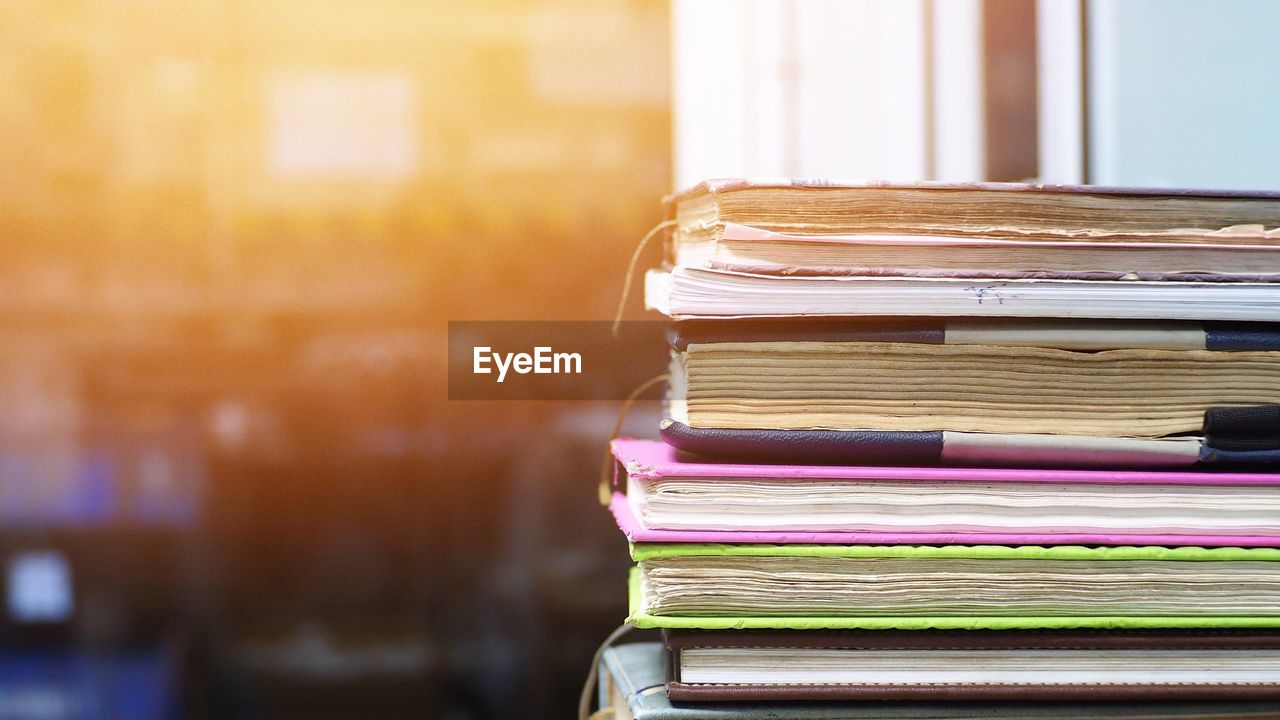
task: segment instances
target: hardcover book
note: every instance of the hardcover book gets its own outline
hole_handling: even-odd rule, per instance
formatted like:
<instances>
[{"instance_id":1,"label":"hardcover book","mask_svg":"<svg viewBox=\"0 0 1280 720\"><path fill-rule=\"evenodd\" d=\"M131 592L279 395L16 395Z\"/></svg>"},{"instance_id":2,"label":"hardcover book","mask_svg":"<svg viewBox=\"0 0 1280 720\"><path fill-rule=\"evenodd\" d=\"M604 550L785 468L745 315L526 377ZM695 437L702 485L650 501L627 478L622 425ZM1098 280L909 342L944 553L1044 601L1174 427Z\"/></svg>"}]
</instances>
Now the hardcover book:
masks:
<instances>
[{"instance_id":1,"label":"hardcover book","mask_svg":"<svg viewBox=\"0 0 1280 720\"><path fill-rule=\"evenodd\" d=\"M617 439L611 445L616 464L611 510L624 534L634 542L813 543L846 544L1130 544L1224 546L1280 546L1280 473L1236 473L819 466L710 463L684 459L668 444L649 440Z\"/></svg>"},{"instance_id":2,"label":"hardcover book","mask_svg":"<svg viewBox=\"0 0 1280 720\"><path fill-rule=\"evenodd\" d=\"M665 199L668 219L675 225L668 246L669 269L647 275L646 304L673 317L852 316L900 315L1280 321L1280 296L1273 291L1280 273L1280 194L987 183L962 184L843 184L826 180L711 180Z\"/></svg>"},{"instance_id":3,"label":"hardcover book","mask_svg":"<svg viewBox=\"0 0 1280 720\"><path fill-rule=\"evenodd\" d=\"M847 184L834 181L729 179L707 181L664 199L667 217L675 221L667 255L677 267L730 270L766 275L843 274L949 277L1095 279L1274 279L1280 271L1280 194L994 183Z\"/></svg>"},{"instance_id":4,"label":"hardcover book","mask_svg":"<svg viewBox=\"0 0 1280 720\"><path fill-rule=\"evenodd\" d=\"M1209 631L862 631L830 632L740 631L665 631L669 655L667 693L672 701L815 701L819 700L966 701L1180 701L1280 700L1280 632L1263 630Z\"/></svg>"},{"instance_id":5,"label":"hardcover book","mask_svg":"<svg viewBox=\"0 0 1280 720\"><path fill-rule=\"evenodd\" d=\"M630 621L640 627L711 629L900 629L1067 629L1280 628L1280 549L1260 548L1024 546L796 545L664 543L635 543L631 547L633 561Z\"/></svg>"},{"instance_id":6,"label":"hardcover book","mask_svg":"<svg viewBox=\"0 0 1280 720\"><path fill-rule=\"evenodd\" d=\"M669 699L665 690L668 677L664 665L664 648L660 642L627 643L606 649L601 659L597 697L599 706L616 720L983 720L998 718L1005 720L1249 720L1280 716L1280 703L1237 699L1219 702L1191 701L1174 703L1151 700L1124 702L1033 702L1013 696L1001 702L904 701L900 702L830 702L751 700L738 693L732 701L702 699L692 702Z\"/></svg>"},{"instance_id":7,"label":"hardcover book","mask_svg":"<svg viewBox=\"0 0 1280 720\"><path fill-rule=\"evenodd\" d=\"M1266 463L1280 460L1280 330L1275 325L1191 324L957 320L941 322L844 322L701 323L686 331L679 322L674 334L668 403L671 422L662 428L666 441L692 452L737 459L801 459L809 453L819 461L1117 466L1185 466L1201 463ZM779 436L771 431L806 431L804 435Z\"/></svg>"}]
</instances>

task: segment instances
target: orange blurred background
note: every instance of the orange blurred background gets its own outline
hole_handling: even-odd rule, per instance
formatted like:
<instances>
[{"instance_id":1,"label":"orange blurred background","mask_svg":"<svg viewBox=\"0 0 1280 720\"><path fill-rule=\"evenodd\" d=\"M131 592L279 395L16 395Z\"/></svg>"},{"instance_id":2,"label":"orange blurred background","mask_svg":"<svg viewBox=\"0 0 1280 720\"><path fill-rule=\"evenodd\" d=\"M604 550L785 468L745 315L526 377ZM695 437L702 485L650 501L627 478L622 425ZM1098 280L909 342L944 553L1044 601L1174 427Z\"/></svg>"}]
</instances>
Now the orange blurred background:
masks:
<instances>
[{"instance_id":1,"label":"orange blurred background","mask_svg":"<svg viewBox=\"0 0 1280 720\"><path fill-rule=\"evenodd\" d=\"M582 0L358 3L60 0L0 5L0 350L0 549L12 611L19 583L34 583L37 613L0 620L0 668L36 668L46 656L141 663L155 672L137 698L185 717L552 717L567 714L594 644L622 617L625 554L592 492L601 444L613 419L610 405L445 402L445 321L473 319L608 319L634 244L656 222L671 175L668 9L664 2ZM44 686L3 684L0 701Z\"/></svg>"}]
</instances>

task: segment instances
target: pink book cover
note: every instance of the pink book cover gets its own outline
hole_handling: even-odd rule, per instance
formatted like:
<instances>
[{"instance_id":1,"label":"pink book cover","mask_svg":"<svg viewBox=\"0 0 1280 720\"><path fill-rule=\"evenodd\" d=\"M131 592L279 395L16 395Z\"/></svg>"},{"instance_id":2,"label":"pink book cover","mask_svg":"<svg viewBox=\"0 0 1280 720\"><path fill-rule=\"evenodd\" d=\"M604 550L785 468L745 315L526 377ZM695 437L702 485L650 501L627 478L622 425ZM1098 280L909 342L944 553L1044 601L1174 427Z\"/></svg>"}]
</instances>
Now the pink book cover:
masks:
<instances>
[{"instance_id":1,"label":"pink book cover","mask_svg":"<svg viewBox=\"0 0 1280 720\"><path fill-rule=\"evenodd\" d=\"M631 542L880 544L969 545L1130 545L1280 547L1280 535L1178 534L1072 532L1069 527L1053 532L935 532L823 531L671 530L642 528L622 491L628 478L740 478L913 481L943 482L947 481L1122 485L1142 484L1165 485L1280 486L1280 474L1250 473L1027 469L951 467L886 467L767 465L712 463L681 460L674 449L660 441L620 438L610 444L615 458L614 490L609 507L620 529Z\"/></svg>"}]
</instances>

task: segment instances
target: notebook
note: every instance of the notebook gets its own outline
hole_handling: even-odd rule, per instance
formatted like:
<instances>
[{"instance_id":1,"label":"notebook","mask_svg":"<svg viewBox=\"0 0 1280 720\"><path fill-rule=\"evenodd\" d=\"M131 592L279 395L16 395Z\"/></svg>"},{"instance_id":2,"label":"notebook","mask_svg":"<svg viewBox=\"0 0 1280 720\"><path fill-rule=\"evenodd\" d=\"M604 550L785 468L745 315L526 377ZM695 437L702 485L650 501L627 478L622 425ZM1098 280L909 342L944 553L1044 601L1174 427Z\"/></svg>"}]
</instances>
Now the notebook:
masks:
<instances>
[{"instance_id":1,"label":"notebook","mask_svg":"<svg viewBox=\"0 0 1280 720\"><path fill-rule=\"evenodd\" d=\"M1280 352L1141 349L1120 348L1086 352L1032 346L946 345L891 342L842 342L799 340L699 343L673 354L669 399L671 418L691 426L736 429L861 429L1053 434L1111 437L1159 437L1202 431L1206 411L1215 408L1280 404Z\"/></svg>"},{"instance_id":2,"label":"notebook","mask_svg":"<svg viewBox=\"0 0 1280 720\"><path fill-rule=\"evenodd\" d=\"M941 321L734 321L677 323L673 334L668 426L663 438L687 451L732 459L835 462L948 463L1143 467L1173 467L1207 463L1268 463L1280 455L1280 325L1206 323L1128 323L1047 320L1025 321L964 319ZM776 431L806 431L806 435L777 435ZM1226 420L1239 411L1254 416Z\"/></svg>"},{"instance_id":3,"label":"notebook","mask_svg":"<svg viewBox=\"0 0 1280 720\"><path fill-rule=\"evenodd\" d=\"M892 315L1234 320L1280 320L1280 298L1271 284L1280 279L1280 194L1013 184L845 184L829 180L710 180L665 199L667 216L674 226L668 245L669 271L652 271L646 278L646 305L674 317L847 316Z\"/></svg>"},{"instance_id":4,"label":"notebook","mask_svg":"<svg viewBox=\"0 0 1280 720\"><path fill-rule=\"evenodd\" d=\"M1221 546L1280 546L1280 474L1249 473L1161 472L725 464L684 459L664 442L619 438L610 445L616 462L611 510L627 538L634 542L810 543L853 544L1132 544Z\"/></svg>"},{"instance_id":5,"label":"notebook","mask_svg":"<svg viewBox=\"0 0 1280 720\"><path fill-rule=\"evenodd\" d=\"M790 701L1077 701L1280 700L1280 632L1262 630L1170 631L857 631L831 632L743 631L665 631L669 660L668 698L676 702L751 700Z\"/></svg>"},{"instance_id":6,"label":"notebook","mask_svg":"<svg viewBox=\"0 0 1280 720\"><path fill-rule=\"evenodd\" d=\"M675 225L668 244L668 257L677 267L734 270L764 275L847 274L870 276L1097 279L1273 279L1280 269L1277 258L1280 218L1280 194L990 183L950 184L876 184L815 180L730 179L707 181L664 199L667 216Z\"/></svg>"},{"instance_id":7,"label":"notebook","mask_svg":"<svg viewBox=\"0 0 1280 720\"><path fill-rule=\"evenodd\" d=\"M732 701L671 701L665 692L666 676L663 644L655 642L622 644L605 650L600 665L598 700L600 707L611 712L613 720L989 720L996 718L1007 720L1239 720L1280 716L1280 703L1255 701L1199 702L1061 702L1041 703L1022 701L990 702L841 702L751 701L739 696Z\"/></svg>"},{"instance_id":8,"label":"notebook","mask_svg":"<svg viewBox=\"0 0 1280 720\"><path fill-rule=\"evenodd\" d=\"M1042 278L1003 279L984 276L964 278L881 275L840 275L762 274L735 270L676 267L669 270L649 270L645 277L645 306L675 319L760 317L961 316L1086 318L1126 318L1143 320L1280 321L1280 297L1274 282L1239 281L1235 282L1046 279Z\"/></svg>"},{"instance_id":9,"label":"notebook","mask_svg":"<svg viewBox=\"0 0 1280 720\"><path fill-rule=\"evenodd\" d=\"M1260 548L1025 546L795 545L665 543L634 543L630 551L638 566L632 572L630 620L639 627L714 629L942 629L1183 628L1280 627L1280 549Z\"/></svg>"},{"instance_id":10,"label":"notebook","mask_svg":"<svg viewBox=\"0 0 1280 720\"><path fill-rule=\"evenodd\" d=\"M679 229L673 244L676 264L766 275L890 275L927 278L978 277L997 279L1154 280L1275 281L1276 243L1280 231L1259 226L1236 226L1213 231L1193 232L1170 230L1147 233L1055 229L1044 231L1006 227L1001 235L983 229L953 228L942 234L861 233L852 234L777 232L725 221L714 237L704 241L692 240Z\"/></svg>"}]
</instances>

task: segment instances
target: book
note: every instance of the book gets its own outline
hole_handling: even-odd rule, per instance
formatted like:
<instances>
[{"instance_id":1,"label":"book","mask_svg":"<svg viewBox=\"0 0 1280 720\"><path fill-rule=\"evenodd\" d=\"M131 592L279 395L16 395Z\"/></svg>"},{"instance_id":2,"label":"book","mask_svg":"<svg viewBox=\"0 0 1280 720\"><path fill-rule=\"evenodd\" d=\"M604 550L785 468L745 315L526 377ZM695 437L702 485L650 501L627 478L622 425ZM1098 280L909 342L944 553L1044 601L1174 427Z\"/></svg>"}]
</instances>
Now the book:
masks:
<instances>
[{"instance_id":1,"label":"book","mask_svg":"<svg viewBox=\"0 0 1280 720\"><path fill-rule=\"evenodd\" d=\"M1273 278L1280 270L1280 194L995 183L945 184L842 183L833 181L728 179L707 181L663 199L668 218L676 222L668 244L668 256L677 267L734 270L764 274L841 274L952 277L1018 278L1030 275L1068 279L1192 279Z\"/></svg>"},{"instance_id":2,"label":"book","mask_svg":"<svg viewBox=\"0 0 1280 720\"><path fill-rule=\"evenodd\" d=\"M1049 470L931 467L860 467L711 463L681 458L675 449L660 441L625 439L613 440L614 491L610 507L621 530L632 542L689 542L742 543L1070 545L1074 544L1280 547L1280 474L1260 473Z\"/></svg>"},{"instance_id":3,"label":"book","mask_svg":"<svg viewBox=\"0 0 1280 720\"><path fill-rule=\"evenodd\" d=\"M1104 437L1164 437L1203 432L1207 412L1218 408L1280 405L1280 350L1212 350L1176 345L1181 329L1133 328L1143 346L1132 347L1121 325L1081 323L1069 325L1022 323L1013 325L997 324L986 330L961 324L968 332L948 334L946 342L918 342L907 328L892 340L831 340L832 333L768 332L757 340L682 342L673 347L668 401L671 418L692 428L936 430L977 433L1020 433ZM1272 447L1280 447L1280 432L1276 432Z\"/></svg>"},{"instance_id":4,"label":"book","mask_svg":"<svg viewBox=\"0 0 1280 720\"><path fill-rule=\"evenodd\" d=\"M987 276L968 278L879 275L838 275L762 274L723 269L676 267L666 270L649 270L645 277L645 306L675 319L753 317L969 316L1079 318L1154 320L1280 321L1280 295L1274 282L1228 282L1030 278L1006 279Z\"/></svg>"},{"instance_id":5,"label":"book","mask_svg":"<svg viewBox=\"0 0 1280 720\"><path fill-rule=\"evenodd\" d=\"M1108 629L1280 627L1280 548L1259 548L1027 546L632 543L631 622L640 627L715 629L903 629Z\"/></svg>"},{"instance_id":6,"label":"book","mask_svg":"<svg viewBox=\"0 0 1280 720\"><path fill-rule=\"evenodd\" d=\"M1240 720L1280 716L1280 703L1263 701L1220 701L1161 702L1152 700L1124 702L1030 702L1012 697L1002 702L967 701L963 702L826 702L755 700L738 695L733 701L703 700L674 704L664 689L668 679L664 661L664 645L657 642L637 642L608 647L601 656L597 691L598 705L616 720L986 720L992 718L1016 720Z\"/></svg>"},{"instance_id":7,"label":"book","mask_svg":"<svg viewBox=\"0 0 1280 720\"><path fill-rule=\"evenodd\" d=\"M1215 408L1280 404L1280 351L1228 352L1189 350L1118 349L1084 352L1035 347L790 340L782 341L695 344L672 356L670 417L693 427L784 429L833 429L934 430L1075 435L1157 437L1202 431L1206 411Z\"/></svg>"},{"instance_id":8,"label":"book","mask_svg":"<svg viewBox=\"0 0 1280 720\"><path fill-rule=\"evenodd\" d=\"M747 631L664 631L670 670L665 692L672 701L944 701L1185 701L1280 700L1280 632L1263 630L1169 631L951 631L854 631L832 632Z\"/></svg>"},{"instance_id":9,"label":"book","mask_svg":"<svg viewBox=\"0 0 1280 720\"><path fill-rule=\"evenodd\" d=\"M998 235L987 229L952 228L944 234L806 234L777 232L725 222L716 234L700 242L678 241L674 244L674 259L680 266L768 275L891 275L911 277L1018 279L1242 281L1274 282L1278 231L1260 226L1238 226L1203 232L1172 231L1132 233L1066 229L1050 232L1011 228Z\"/></svg>"}]
</instances>

